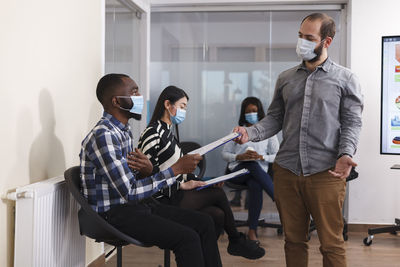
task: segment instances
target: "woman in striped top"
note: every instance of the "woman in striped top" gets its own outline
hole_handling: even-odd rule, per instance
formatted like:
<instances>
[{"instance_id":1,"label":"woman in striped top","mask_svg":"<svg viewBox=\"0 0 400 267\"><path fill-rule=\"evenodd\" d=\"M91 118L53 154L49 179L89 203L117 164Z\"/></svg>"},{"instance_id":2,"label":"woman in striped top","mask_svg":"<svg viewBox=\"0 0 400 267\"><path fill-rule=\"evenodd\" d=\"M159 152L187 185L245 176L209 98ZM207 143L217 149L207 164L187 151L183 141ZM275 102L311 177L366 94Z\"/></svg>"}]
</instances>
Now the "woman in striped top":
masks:
<instances>
[{"instance_id":1,"label":"woman in striped top","mask_svg":"<svg viewBox=\"0 0 400 267\"><path fill-rule=\"evenodd\" d=\"M228 201L224 192L220 187L209 187L199 191L195 190L179 190L180 184L196 178L193 174L187 174L178 178L176 183L169 188L155 195L158 200L163 203L177 206L183 208L195 210L208 214L213 218L216 228L217 234L221 233L223 228L227 232L229 240L228 253L232 255L242 256L251 259L256 259L261 257L265 254L265 250L252 240L248 240L244 234L238 232L234 224L234 217ZM149 158L153 165L153 174L166 169L176 162L182 155L178 139L174 135L171 128L173 124L177 125L183 121L185 117L189 97L183 90L174 86L168 86L161 94L158 100L152 117L148 126L140 137L138 146L142 151Z\"/></svg>"}]
</instances>

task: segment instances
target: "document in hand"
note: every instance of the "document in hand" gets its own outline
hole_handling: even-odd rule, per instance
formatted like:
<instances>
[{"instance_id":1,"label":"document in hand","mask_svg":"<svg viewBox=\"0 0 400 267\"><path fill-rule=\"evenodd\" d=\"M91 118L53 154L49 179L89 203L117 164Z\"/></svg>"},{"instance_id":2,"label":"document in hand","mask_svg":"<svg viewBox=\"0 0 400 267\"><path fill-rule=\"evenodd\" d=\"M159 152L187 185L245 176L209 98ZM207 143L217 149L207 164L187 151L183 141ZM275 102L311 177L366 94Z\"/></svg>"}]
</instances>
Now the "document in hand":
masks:
<instances>
[{"instance_id":1,"label":"document in hand","mask_svg":"<svg viewBox=\"0 0 400 267\"><path fill-rule=\"evenodd\" d=\"M190 152L187 154L198 154L203 155L211 151L228 142L240 136L240 134L238 133L232 133L215 141L209 144L197 149Z\"/></svg>"},{"instance_id":2,"label":"document in hand","mask_svg":"<svg viewBox=\"0 0 400 267\"><path fill-rule=\"evenodd\" d=\"M218 177L205 181L206 185L201 187L196 188L196 190L200 190L214 184L222 182L229 179L249 173L250 172L246 169L244 168L242 169L237 171L229 174Z\"/></svg>"}]
</instances>

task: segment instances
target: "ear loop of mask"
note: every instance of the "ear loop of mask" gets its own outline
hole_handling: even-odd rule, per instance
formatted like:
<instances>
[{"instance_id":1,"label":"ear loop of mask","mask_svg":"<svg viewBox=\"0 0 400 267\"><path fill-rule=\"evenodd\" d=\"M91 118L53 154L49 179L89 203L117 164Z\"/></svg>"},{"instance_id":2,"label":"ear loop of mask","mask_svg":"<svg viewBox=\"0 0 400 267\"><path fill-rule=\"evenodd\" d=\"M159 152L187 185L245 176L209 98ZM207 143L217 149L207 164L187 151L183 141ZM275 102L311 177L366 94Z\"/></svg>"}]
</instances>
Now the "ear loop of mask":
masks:
<instances>
[{"instance_id":1,"label":"ear loop of mask","mask_svg":"<svg viewBox=\"0 0 400 267\"><path fill-rule=\"evenodd\" d=\"M131 113L138 114L142 114L144 103L143 96L139 95L140 96L117 96L115 97L126 98L130 98L132 102L132 107L128 109L129 108L124 108L120 106L120 109L128 111Z\"/></svg>"},{"instance_id":2,"label":"ear loop of mask","mask_svg":"<svg viewBox=\"0 0 400 267\"><path fill-rule=\"evenodd\" d=\"M126 111L130 111L131 108L125 108L120 105L122 104L118 102L119 106L119 108ZM126 99L127 98L131 99L131 97L129 96L114 96L117 98L125 98ZM133 107L133 103L132 101L132 105Z\"/></svg>"}]
</instances>

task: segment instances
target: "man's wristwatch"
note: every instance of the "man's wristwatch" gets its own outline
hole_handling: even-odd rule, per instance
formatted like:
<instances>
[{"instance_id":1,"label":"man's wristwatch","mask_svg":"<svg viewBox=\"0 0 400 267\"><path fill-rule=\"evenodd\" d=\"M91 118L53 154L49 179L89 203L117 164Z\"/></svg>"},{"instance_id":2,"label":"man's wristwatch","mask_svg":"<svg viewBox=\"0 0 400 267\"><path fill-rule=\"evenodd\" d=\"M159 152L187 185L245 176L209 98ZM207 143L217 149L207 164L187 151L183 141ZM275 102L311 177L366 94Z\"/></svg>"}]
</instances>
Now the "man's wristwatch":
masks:
<instances>
[{"instance_id":1,"label":"man's wristwatch","mask_svg":"<svg viewBox=\"0 0 400 267\"><path fill-rule=\"evenodd\" d=\"M352 157L353 156L347 153L342 153L338 155L337 159L339 159L343 156L346 155L350 157L351 159Z\"/></svg>"}]
</instances>

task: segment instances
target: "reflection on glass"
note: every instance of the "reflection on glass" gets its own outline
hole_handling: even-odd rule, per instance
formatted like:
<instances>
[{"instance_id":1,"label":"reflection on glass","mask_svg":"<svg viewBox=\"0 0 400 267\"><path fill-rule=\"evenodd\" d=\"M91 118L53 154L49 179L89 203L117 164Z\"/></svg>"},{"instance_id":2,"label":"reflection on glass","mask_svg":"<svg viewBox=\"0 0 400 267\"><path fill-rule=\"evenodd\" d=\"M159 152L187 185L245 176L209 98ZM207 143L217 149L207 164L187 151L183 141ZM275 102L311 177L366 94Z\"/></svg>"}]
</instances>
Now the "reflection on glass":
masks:
<instances>
[{"instance_id":1,"label":"reflection on glass","mask_svg":"<svg viewBox=\"0 0 400 267\"><path fill-rule=\"evenodd\" d=\"M140 41L139 36L140 24L139 26L140 20L137 15L137 11L128 7L116 0L106 0L105 43L105 74L110 73L121 73L130 75L141 88L140 75ZM139 138L140 130L140 124L138 121L130 120L133 129L133 133L135 144L136 145Z\"/></svg>"},{"instance_id":2,"label":"reflection on glass","mask_svg":"<svg viewBox=\"0 0 400 267\"><path fill-rule=\"evenodd\" d=\"M160 93L166 86L173 84L185 90L190 97L186 121L180 125L180 135L181 141L194 141L204 145L226 135L237 125L241 101L248 96L254 96L259 98L267 108L271 101L277 77L283 71L300 63L295 51L299 27L302 19L313 11L269 11L267 12L202 12L152 13L151 20L151 35L150 108L151 112ZM207 154L207 176L217 176L223 174L226 166L220 155L221 148ZM330 54L334 61L339 63L340 47L340 11L327 11L328 15L332 16L337 24L337 32L335 40L330 48Z\"/></svg>"}]
</instances>

